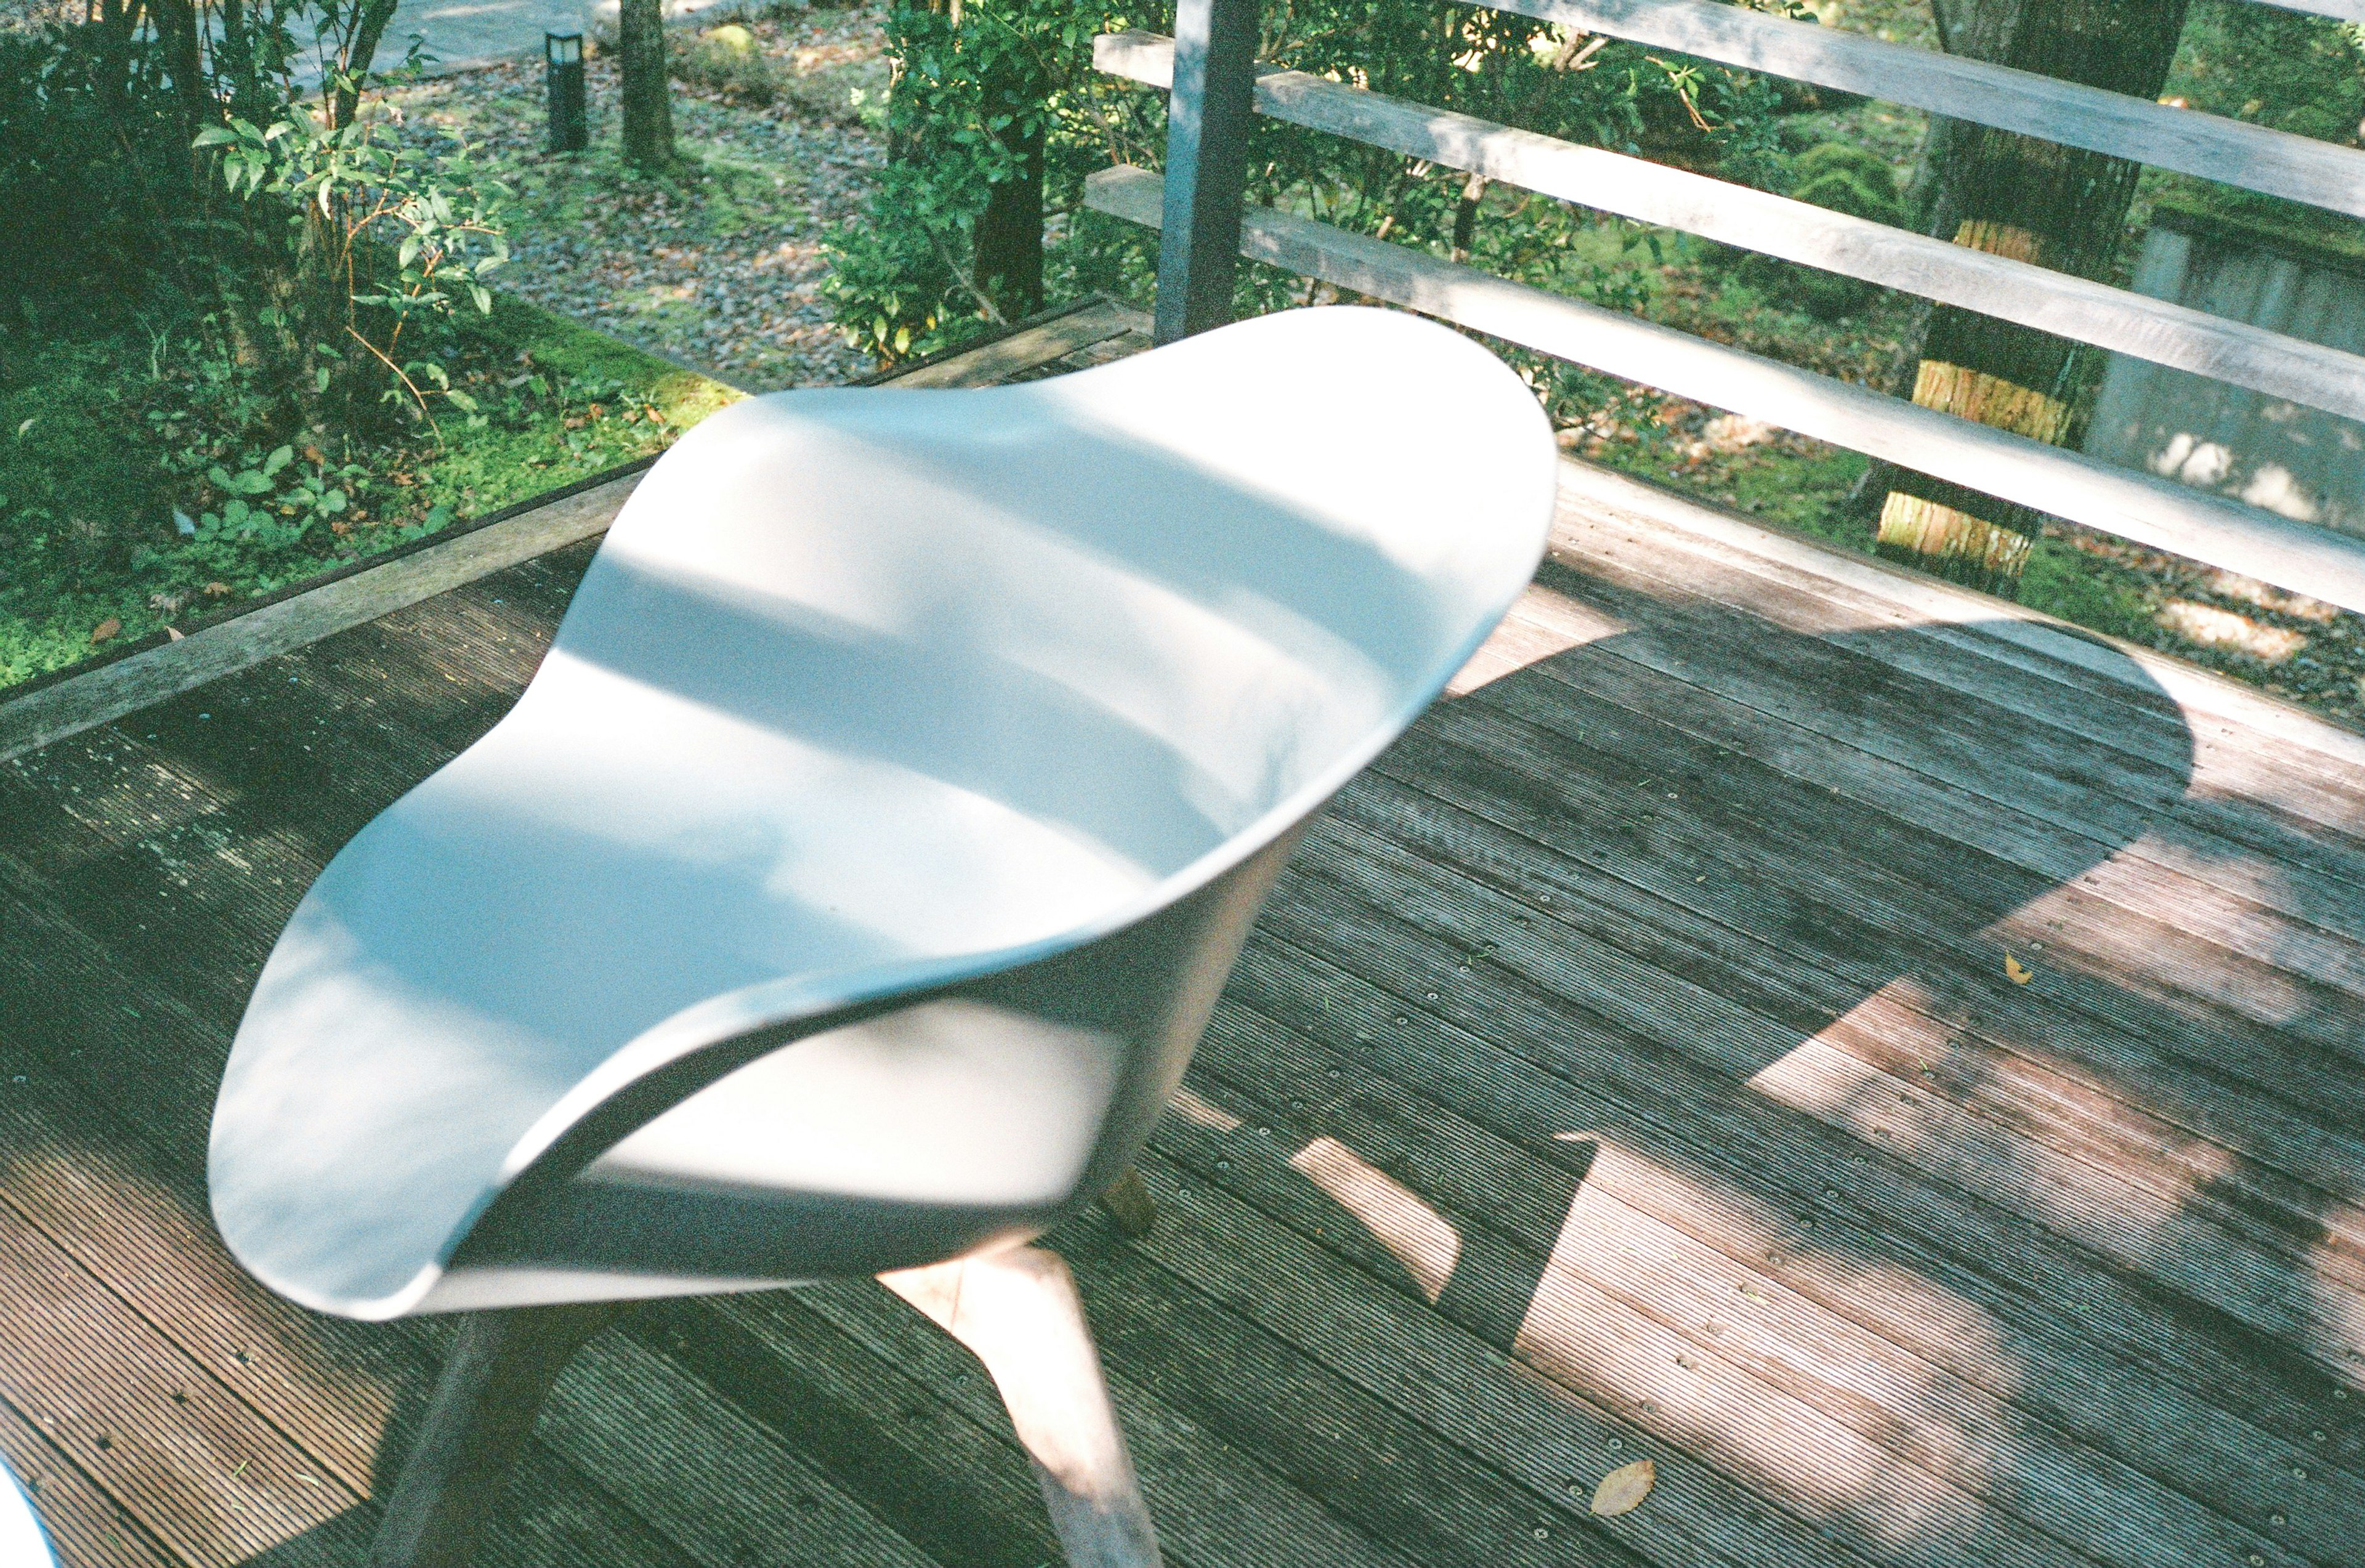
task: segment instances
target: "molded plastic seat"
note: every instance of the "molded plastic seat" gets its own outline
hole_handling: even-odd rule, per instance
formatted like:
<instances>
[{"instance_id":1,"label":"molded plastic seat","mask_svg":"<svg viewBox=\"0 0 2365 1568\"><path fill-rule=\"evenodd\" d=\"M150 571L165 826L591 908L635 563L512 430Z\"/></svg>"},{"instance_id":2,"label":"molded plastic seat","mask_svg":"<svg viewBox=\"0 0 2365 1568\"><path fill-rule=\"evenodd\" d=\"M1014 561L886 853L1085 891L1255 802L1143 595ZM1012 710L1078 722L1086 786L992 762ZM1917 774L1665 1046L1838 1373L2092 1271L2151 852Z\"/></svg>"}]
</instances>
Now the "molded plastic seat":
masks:
<instances>
[{"instance_id":1,"label":"molded plastic seat","mask_svg":"<svg viewBox=\"0 0 2365 1568\"><path fill-rule=\"evenodd\" d=\"M57 1568L44 1527L29 1497L5 1463L0 1462L0 1562L14 1568Z\"/></svg>"},{"instance_id":2,"label":"molded plastic seat","mask_svg":"<svg viewBox=\"0 0 2365 1568\"><path fill-rule=\"evenodd\" d=\"M1549 427L1526 387L1478 344L1415 317L1326 308L1261 318L1071 376L987 391L829 390L755 398L709 419L650 471L597 553L544 665L510 714L353 839L308 892L266 966L235 1043L213 1124L210 1170L216 1217L232 1250L263 1282L308 1306L357 1316L710 1291L919 1266L1037 1233L1124 1170L1168 1098L1296 828L1431 701L1532 576L1556 482Z\"/></svg>"}]
</instances>

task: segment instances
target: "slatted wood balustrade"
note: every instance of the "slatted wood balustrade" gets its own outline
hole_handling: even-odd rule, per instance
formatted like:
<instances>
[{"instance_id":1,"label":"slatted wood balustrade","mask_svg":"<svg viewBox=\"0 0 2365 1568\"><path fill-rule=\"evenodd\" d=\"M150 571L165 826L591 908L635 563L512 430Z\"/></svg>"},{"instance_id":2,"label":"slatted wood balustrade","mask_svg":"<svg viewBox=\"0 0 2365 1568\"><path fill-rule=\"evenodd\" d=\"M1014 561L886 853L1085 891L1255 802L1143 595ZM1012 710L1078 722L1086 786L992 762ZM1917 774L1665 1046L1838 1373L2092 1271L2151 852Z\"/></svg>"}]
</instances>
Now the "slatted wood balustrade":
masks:
<instances>
[{"instance_id":1,"label":"slatted wood balustrade","mask_svg":"<svg viewBox=\"0 0 2365 1568\"><path fill-rule=\"evenodd\" d=\"M1888 286L2352 418L2365 418L2365 357L1602 149L1584 147L1254 62L1258 0L1181 0L1175 41L1140 33L1103 36L1095 56L1101 71L1171 91L1166 176L1122 166L1093 176L1086 199L1096 210L1161 228L1160 334L1167 340L1217 324L1228 308L1235 252L1597 369L1879 457L1953 483L2355 610L2365 611L2365 541L2062 450L1448 262L1413 245L1376 241L1284 211L1242 207L1248 118L1257 113L1573 202ZM1709 0L1465 0L1470 4L1874 97L2365 218L2365 151ZM2358 0L2321 0L2296 8L2365 20Z\"/></svg>"}]
</instances>

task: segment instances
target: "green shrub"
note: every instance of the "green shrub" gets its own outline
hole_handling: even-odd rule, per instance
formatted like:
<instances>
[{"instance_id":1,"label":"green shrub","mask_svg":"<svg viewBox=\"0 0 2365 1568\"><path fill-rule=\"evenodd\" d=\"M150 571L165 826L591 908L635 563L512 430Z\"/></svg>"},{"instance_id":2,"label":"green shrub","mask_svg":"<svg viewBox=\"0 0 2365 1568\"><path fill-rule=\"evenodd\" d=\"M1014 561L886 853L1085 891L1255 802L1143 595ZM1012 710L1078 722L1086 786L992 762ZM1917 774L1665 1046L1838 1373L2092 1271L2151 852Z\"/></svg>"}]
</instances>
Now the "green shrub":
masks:
<instances>
[{"instance_id":1,"label":"green shrub","mask_svg":"<svg viewBox=\"0 0 2365 1568\"><path fill-rule=\"evenodd\" d=\"M2168 92L2200 109L2303 136L2357 146L2365 128L2365 26L2225 0L2202 0L2194 6Z\"/></svg>"},{"instance_id":2,"label":"green shrub","mask_svg":"<svg viewBox=\"0 0 2365 1568\"><path fill-rule=\"evenodd\" d=\"M489 308L484 277L505 258L498 186L478 177L465 147L438 151L408 145L386 118L361 113L372 31L390 17L390 0L255 0L241 8L200 9L188 0L129 0L95 22L0 36L0 403L41 387L16 418L0 494L0 567L68 587L130 570L143 551L219 544L227 527L243 548L278 548L319 520L337 521L352 492L311 467L312 485L269 469L272 453L440 433L439 420L480 419L475 398L450 373L454 313ZM309 90L296 78L297 31L338 42L353 66ZM71 450L70 430L109 448L110 484L94 484ZM124 344L144 345L110 374L50 375L56 364L125 359Z\"/></svg>"},{"instance_id":3,"label":"green shrub","mask_svg":"<svg viewBox=\"0 0 2365 1568\"><path fill-rule=\"evenodd\" d=\"M1049 217L1044 271L1053 298L1099 288L1138 296L1154 272L1155 235L1082 210L1084 177L1113 163L1161 164L1164 137L1163 95L1092 71L1093 36L1130 26L1171 29L1171 9L1125 10L1120 0L976 0L943 8L901 0L889 12L890 53L896 65L888 130L898 170L880 184L863 218L833 235L833 310L849 338L887 361L947 346L1004 317L977 241L994 202L1019 200L1035 182ZM1773 90L1764 79L1616 42L1602 43L1527 17L1426 0L1301 0L1266 12L1262 59L1414 100L1765 185L1779 173ZM1253 128L1249 196L1365 233L1466 255L1489 270L1545 284L1564 284L1571 239L1595 219L1565 204L1478 188L1455 171L1262 118ZM1249 313L1304 294L1305 281L1254 266L1243 270L1239 311Z\"/></svg>"},{"instance_id":4,"label":"green shrub","mask_svg":"<svg viewBox=\"0 0 2365 1568\"><path fill-rule=\"evenodd\" d=\"M1891 227L1911 228L1910 218L1893 169L1877 154L1852 142L1833 140L1813 146L1790 160L1787 171L1788 194L1794 199ZM1875 297L1876 286L1835 274L1755 255L1743 263L1742 277L1763 291L1777 294L1816 318L1833 321L1860 312Z\"/></svg>"},{"instance_id":5,"label":"green shrub","mask_svg":"<svg viewBox=\"0 0 2365 1568\"><path fill-rule=\"evenodd\" d=\"M1894 226L1907 226L1907 216L1892 167L1878 155L1854 143L1835 140L1819 144L1789 161L1790 194L1794 198L1853 216Z\"/></svg>"},{"instance_id":6,"label":"green shrub","mask_svg":"<svg viewBox=\"0 0 2365 1568\"><path fill-rule=\"evenodd\" d=\"M2166 95L2194 108L2351 147L2365 140L2365 23L2346 23L2228 0L2195 0ZM2156 169L2146 177L2146 195L2259 233L2354 255L2360 249L2360 226L2351 216Z\"/></svg>"},{"instance_id":7,"label":"green shrub","mask_svg":"<svg viewBox=\"0 0 2365 1568\"><path fill-rule=\"evenodd\" d=\"M22 320L49 309L70 317L115 316L168 277L190 238L174 221L190 216L191 162L169 81L154 67L152 44L112 24L89 23L22 33L0 33L0 308Z\"/></svg>"}]
</instances>

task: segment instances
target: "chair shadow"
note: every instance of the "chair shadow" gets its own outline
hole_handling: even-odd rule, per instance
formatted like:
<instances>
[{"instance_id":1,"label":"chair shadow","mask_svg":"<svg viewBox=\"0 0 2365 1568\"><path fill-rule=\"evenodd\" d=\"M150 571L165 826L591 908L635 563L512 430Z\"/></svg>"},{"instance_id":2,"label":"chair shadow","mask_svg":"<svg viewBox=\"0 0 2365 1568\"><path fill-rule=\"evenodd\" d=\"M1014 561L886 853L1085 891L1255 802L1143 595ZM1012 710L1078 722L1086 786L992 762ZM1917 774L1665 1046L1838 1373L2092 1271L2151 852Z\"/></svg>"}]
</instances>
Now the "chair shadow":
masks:
<instances>
[{"instance_id":1,"label":"chair shadow","mask_svg":"<svg viewBox=\"0 0 2365 1568\"><path fill-rule=\"evenodd\" d=\"M1393 1005L1435 1017L1504 1048L1542 1090L1532 1116L1456 1103L1451 1079L1408 1087L1510 1137L1528 1157L1516 1194L1452 1171L1458 1155L1349 1088L1301 1115L1254 1099L1236 1070L1200 1081L1218 1112L1270 1122L1277 1148L1323 1195L1282 1200L1326 1237L1319 1202L1368 1233L1335 1248L1495 1349L1614 1409L1620 1401L1586 1373L1615 1363L1555 1309L1556 1271L1589 1250L1571 1277L1615 1293L1619 1261L1587 1220L1586 1184L1613 1149L1630 1204L1637 1171L1731 1200L1759 1251L1732 1257L1847 1315L1846 1280L1898 1282L2001 1331L1989 1360L1932 1369L1930 1387L1981 1380L2033 1443L2113 1441L2079 1406L2102 1358L2115 1387L2176 1383L2184 1408L2231 1410L2262 1477L2304 1475L2305 1448L2359 1457L2365 1437L2335 1390L2365 1386L2365 1311L2357 1294L2365 1144L2343 1130L2344 1106L2294 1092L2363 1062L2355 994L2289 976L2271 1021L2176 967L2209 949L2144 950L2174 928L2132 916L2090 884L2127 857L2227 867L2296 903L2292 939L2365 926L2365 884L2285 874L2327 859L2326 841L2247 807L2227 838L2193 795L2194 738L2176 702L2124 655L2092 642L2087 666L2120 688L2100 702L2030 676L2036 725L1904 669L1945 664L1929 633L1889 629L1817 639L1748 622L1769 750L1841 745L1783 722L1783 711L1877 745L1881 726L1916 721L1897 756L1977 773L1990 797L1938 833L1947 793L1911 766L1832 789L1801 750L1780 770L1721 740L1683 676L1725 674L1735 646L1732 611L1632 599L1619 608L1642 625L1550 656L1438 710L1340 801L1276 892L1264 934L1340 965L1384 943L1461 950L1467 980L1440 958L1402 959ZM1905 1540L1871 1495L1839 1487L1833 1526L1884 1563L1954 1562L1977 1521L1935 1516ZM1234 994L1361 1066L1371 1058L1259 969L1254 946ZM2011 1126L2032 1070L2139 1126ZM1383 1181L1336 1180L1292 1151L1362 1137ZM2046 1484L2006 1458L1965 1480L2023 1510ZM1660 1411L1659 1429L1711 1450L1734 1410ZM2303 1444L2274 1416L2305 1409L2338 1428ZM1883 1419L1788 1389L1880 1441ZM2291 1123L2319 1135L2306 1158L2257 1130ZM1452 1234L1448 1273L1405 1238ZM1407 861L1363 878L1352 861L1382 851ZM1518 834L1541 846L1524 868L1503 859ZM1386 908L1390 877L1411 888L1416 910ZM1619 976L1649 974L1650 994L1618 996ZM1452 863L1457 834L1497 858ZM2150 1166L2135 1163L2143 1137L2168 1143ZM1568 1104L1593 1107L1580 1126L1552 1125ZM1552 945L1611 958L1564 962ZM1962 1250L1983 1225L1990 1252ZM1942 1420L1936 1398L1907 1415ZM1911 1327L1864 1314L1877 1333ZM2089 1299L2050 1296L2067 1280Z\"/></svg>"}]
</instances>

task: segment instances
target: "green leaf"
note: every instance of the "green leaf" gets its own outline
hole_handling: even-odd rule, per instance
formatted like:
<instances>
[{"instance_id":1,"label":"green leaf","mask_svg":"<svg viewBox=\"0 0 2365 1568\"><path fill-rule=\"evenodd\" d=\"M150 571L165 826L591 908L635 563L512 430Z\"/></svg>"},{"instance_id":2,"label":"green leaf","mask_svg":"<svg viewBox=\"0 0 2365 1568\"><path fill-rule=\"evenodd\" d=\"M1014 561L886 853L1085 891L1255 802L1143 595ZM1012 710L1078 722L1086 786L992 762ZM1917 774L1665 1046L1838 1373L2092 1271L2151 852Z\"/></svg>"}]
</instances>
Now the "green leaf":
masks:
<instances>
[{"instance_id":1,"label":"green leaf","mask_svg":"<svg viewBox=\"0 0 2365 1568\"><path fill-rule=\"evenodd\" d=\"M318 509L326 514L334 515L342 512L348 505L346 492L341 488L331 488L320 497Z\"/></svg>"},{"instance_id":2,"label":"green leaf","mask_svg":"<svg viewBox=\"0 0 2365 1568\"><path fill-rule=\"evenodd\" d=\"M267 479L275 475L292 460L294 455L292 445L283 444L270 453L263 462L261 471L262 476Z\"/></svg>"},{"instance_id":3,"label":"green leaf","mask_svg":"<svg viewBox=\"0 0 2365 1568\"><path fill-rule=\"evenodd\" d=\"M448 389L445 394L449 401L468 413L477 412L478 405L473 396L456 387Z\"/></svg>"}]
</instances>

